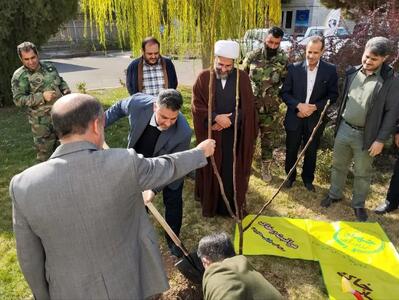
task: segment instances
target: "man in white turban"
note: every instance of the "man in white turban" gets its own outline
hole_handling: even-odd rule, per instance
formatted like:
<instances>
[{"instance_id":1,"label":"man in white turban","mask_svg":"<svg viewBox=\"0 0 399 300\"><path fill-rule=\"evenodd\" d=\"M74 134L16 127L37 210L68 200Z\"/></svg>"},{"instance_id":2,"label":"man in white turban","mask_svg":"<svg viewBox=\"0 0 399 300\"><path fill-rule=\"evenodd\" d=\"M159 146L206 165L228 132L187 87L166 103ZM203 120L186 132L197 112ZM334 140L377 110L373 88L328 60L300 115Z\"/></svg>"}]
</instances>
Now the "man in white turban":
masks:
<instances>
[{"instance_id":1,"label":"man in white turban","mask_svg":"<svg viewBox=\"0 0 399 300\"><path fill-rule=\"evenodd\" d=\"M226 196L233 211L237 214L234 203L233 170L233 154L235 117L237 113L236 170L236 184L238 213L241 217L245 210L245 198L250 174L255 142L257 134L257 124L254 103L254 99L248 75L234 67L234 60L239 57L239 46L237 42L221 40L216 42L214 51L215 57L213 67L202 71L199 75L193 87L192 112L197 144L208 138L208 103L211 102L211 137L216 140L217 147L214 156L217 168L221 176ZM201 201L203 216L212 217L217 214L222 215L229 215L221 195L220 187L211 165L197 170L196 179L196 198ZM238 101L238 109L236 112L236 101ZM238 98L236 96L238 90Z\"/></svg>"}]
</instances>

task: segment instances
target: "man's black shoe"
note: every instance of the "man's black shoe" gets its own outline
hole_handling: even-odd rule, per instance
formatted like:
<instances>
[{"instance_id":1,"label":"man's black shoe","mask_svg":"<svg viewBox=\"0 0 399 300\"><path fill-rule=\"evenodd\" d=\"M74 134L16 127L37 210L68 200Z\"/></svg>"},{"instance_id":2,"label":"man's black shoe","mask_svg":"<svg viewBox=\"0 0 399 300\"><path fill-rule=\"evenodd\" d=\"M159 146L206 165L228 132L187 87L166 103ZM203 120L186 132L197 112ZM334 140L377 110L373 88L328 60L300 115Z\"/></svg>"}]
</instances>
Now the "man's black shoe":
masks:
<instances>
[{"instance_id":1,"label":"man's black shoe","mask_svg":"<svg viewBox=\"0 0 399 300\"><path fill-rule=\"evenodd\" d=\"M284 183L283 188L290 189L293 185L294 181L292 180L288 180Z\"/></svg>"},{"instance_id":2,"label":"man's black shoe","mask_svg":"<svg viewBox=\"0 0 399 300\"><path fill-rule=\"evenodd\" d=\"M397 209L399 207L394 207L389 203L391 202L386 201L385 202L379 205L374 211L376 214L383 214L391 212Z\"/></svg>"},{"instance_id":3,"label":"man's black shoe","mask_svg":"<svg viewBox=\"0 0 399 300\"><path fill-rule=\"evenodd\" d=\"M172 244L169 248L171 254L177 257L178 258L179 258L183 257L183 253L181 249L174 244Z\"/></svg>"},{"instance_id":4,"label":"man's black shoe","mask_svg":"<svg viewBox=\"0 0 399 300\"><path fill-rule=\"evenodd\" d=\"M314 185L311 183L304 183L304 185L308 191L314 192L316 191Z\"/></svg>"},{"instance_id":5,"label":"man's black shoe","mask_svg":"<svg viewBox=\"0 0 399 300\"><path fill-rule=\"evenodd\" d=\"M358 221L363 222L367 221L368 217L367 213L365 208L354 208L354 212L356 216Z\"/></svg>"},{"instance_id":6,"label":"man's black shoe","mask_svg":"<svg viewBox=\"0 0 399 300\"><path fill-rule=\"evenodd\" d=\"M330 206L331 204L342 200L341 198L337 199L336 198L332 198L328 195L323 199L321 200L320 205L321 206L326 208Z\"/></svg>"}]
</instances>

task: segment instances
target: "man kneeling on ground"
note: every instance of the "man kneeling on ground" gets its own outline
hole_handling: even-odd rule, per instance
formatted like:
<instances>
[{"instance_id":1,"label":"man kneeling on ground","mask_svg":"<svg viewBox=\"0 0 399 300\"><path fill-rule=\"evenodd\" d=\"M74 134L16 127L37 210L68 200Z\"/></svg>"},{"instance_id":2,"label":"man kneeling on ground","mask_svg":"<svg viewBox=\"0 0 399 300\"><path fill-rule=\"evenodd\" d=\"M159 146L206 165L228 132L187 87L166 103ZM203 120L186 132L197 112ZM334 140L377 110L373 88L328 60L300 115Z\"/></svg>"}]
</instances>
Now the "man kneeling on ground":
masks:
<instances>
[{"instance_id":1,"label":"man kneeling on ground","mask_svg":"<svg viewBox=\"0 0 399 300\"><path fill-rule=\"evenodd\" d=\"M283 299L281 295L263 276L252 267L245 256L241 255L236 255L231 241L225 232L205 236L200 240L197 253L205 269L203 280L203 292L205 300L226 299L232 300L237 299L245 299L249 300L262 299Z\"/></svg>"}]
</instances>

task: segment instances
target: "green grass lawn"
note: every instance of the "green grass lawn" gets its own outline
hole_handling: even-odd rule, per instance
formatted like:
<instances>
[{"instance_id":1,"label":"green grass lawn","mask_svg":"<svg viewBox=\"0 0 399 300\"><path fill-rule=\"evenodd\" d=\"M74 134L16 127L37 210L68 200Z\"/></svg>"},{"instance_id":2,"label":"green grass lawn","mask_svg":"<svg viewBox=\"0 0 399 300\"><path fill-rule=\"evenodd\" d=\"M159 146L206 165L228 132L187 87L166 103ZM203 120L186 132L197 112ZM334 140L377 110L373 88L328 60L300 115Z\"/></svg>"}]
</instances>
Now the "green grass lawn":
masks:
<instances>
[{"instance_id":1,"label":"green grass lawn","mask_svg":"<svg viewBox=\"0 0 399 300\"><path fill-rule=\"evenodd\" d=\"M0 108L0 255L0 299L31 299L31 293L20 271L16 257L15 244L12 229L12 217L8 186L10 179L16 174L35 163L35 154L32 144L32 137L26 115L23 110L14 107L10 108ZM265 211L264 215L300 218L307 218L330 221L342 220L355 221L349 201L350 197L350 189L348 188L345 201L328 209L321 209L319 205L320 200L328 190L329 165L331 160L331 151L324 149L320 156L316 183L316 193L306 192L299 179L290 191L282 191ZM249 258L253 265L289 299L326 299L327 295L318 262L294 260L271 256L253 256ZM234 224L229 218L202 218L200 204L193 199L194 183L190 180L186 180L184 191L184 217L181 238L187 248L194 249L199 240L203 235L222 230L233 234ZM265 184L259 177L259 149L257 149L253 164L253 168L247 200L248 211L255 214L272 195L284 178L283 163L283 155L277 156L273 171L274 179L271 184ZM365 207L372 209L385 197L393 163L393 158L387 154L377 160L378 167L373 182L372 191ZM383 216L378 216L369 211L369 220L379 222L398 250L399 244L399 213ZM106 139L110 147L126 147L127 142L128 122L125 118L106 130ZM102 90L90 92L101 100L105 107L127 96L125 88L109 90ZM184 103L183 112L192 126L190 107L191 90L183 87ZM171 290L178 290L181 283L180 274L172 268L170 276ZM155 224L160 234L161 251L167 253L162 230ZM168 295L164 299L181 297L177 292ZM162 211L161 200L158 196L155 204ZM187 289L198 289L198 287L187 286Z\"/></svg>"}]
</instances>

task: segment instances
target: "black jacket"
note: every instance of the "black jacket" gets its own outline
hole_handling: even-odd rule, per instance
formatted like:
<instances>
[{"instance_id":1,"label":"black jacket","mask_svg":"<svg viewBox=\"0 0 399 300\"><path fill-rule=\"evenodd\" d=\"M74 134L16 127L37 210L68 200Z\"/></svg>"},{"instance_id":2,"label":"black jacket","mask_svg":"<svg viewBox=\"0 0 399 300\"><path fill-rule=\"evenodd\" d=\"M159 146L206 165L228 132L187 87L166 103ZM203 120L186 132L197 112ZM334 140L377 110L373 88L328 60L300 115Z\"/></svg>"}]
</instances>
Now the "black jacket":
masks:
<instances>
[{"instance_id":1,"label":"black jacket","mask_svg":"<svg viewBox=\"0 0 399 300\"><path fill-rule=\"evenodd\" d=\"M399 109L399 81L391 67L385 63L383 63L380 74L382 79L378 81L375 87L367 113L364 131L363 148L364 150L370 147L374 141L385 142L394 131L395 127L395 123L398 117ZM346 106L350 86L357 73L362 67L361 65L359 66L350 68L346 73L346 78L338 112L335 134L336 134L342 119L342 115Z\"/></svg>"},{"instance_id":2,"label":"black jacket","mask_svg":"<svg viewBox=\"0 0 399 300\"><path fill-rule=\"evenodd\" d=\"M296 108L299 103L305 103L307 94L307 72L306 61L303 61L288 65L288 72L281 91L281 97L287 106L287 110L284 122L285 128L288 130L296 130L304 119L298 117L297 115L298 109ZM326 104L328 99L330 99L330 105L336 102L338 95L338 89L337 84L338 78L336 66L321 60L320 61L313 89L310 99L308 103L317 105L317 110L310 116L306 118L313 129L315 127Z\"/></svg>"}]
</instances>

